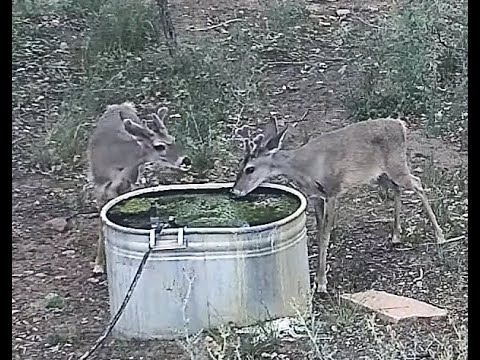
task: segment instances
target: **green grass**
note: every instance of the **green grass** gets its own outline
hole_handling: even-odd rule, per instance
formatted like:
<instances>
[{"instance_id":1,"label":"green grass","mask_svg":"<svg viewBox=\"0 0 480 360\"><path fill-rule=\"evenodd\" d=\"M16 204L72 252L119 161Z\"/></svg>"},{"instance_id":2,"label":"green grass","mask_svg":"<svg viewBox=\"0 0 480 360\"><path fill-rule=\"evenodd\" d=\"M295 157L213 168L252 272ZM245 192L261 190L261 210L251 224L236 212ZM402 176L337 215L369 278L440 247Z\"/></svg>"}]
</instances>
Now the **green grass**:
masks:
<instances>
[{"instance_id":1,"label":"green grass","mask_svg":"<svg viewBox=\"0 0 480 360\"><path fill-rule=\"evenodd\" d=\"M234 125L257 113L261 107L264 97L261 80L261 67L277 53L271 49L282 48L287 57L289 49L299 48L298 34L305 15L303 5L292 1L270 1L265 4L268 19L259 20L259 26L247 26L243 23L235 24L229 29L229 34L214 40L207 36L195 39L195 45L185 41L179 44L176 52L170 57L163 41L153 25L157 8L151 2L135 2L130 0L104 2L96 13L94 9L86 14L89 27L73 58L84 74L72 93L66 96L58 122L50 131L47 144L50 161L76 165L79 159L83 159L87 140L96 119L107 105L128 100L140 104L166 103L170 108L172 117L169 127L176 137L179 144L193 160L194 167L193 172L202 177L209 173L220 160L229 160L232 156L232 143L228 135ZM290 19L286 22L281 19L285 17Z\"/></svg>"}]
</instances>

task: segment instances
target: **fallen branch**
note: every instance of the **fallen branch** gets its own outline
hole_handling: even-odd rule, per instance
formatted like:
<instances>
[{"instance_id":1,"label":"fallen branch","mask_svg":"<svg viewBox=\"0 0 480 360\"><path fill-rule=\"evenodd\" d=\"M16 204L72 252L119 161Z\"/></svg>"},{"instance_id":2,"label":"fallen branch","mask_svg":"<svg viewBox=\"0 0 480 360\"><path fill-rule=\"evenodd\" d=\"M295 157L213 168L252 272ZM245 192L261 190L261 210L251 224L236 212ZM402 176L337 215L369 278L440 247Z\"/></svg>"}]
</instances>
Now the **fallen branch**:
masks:
<instances>
[{"instance_id":1,"label":"fallen branch","mask_svg":"<svg viewBox=\"0 0 480 360\"><path fill-rule=\"evenodd\" d=\"M357 16L353 16L353 18L358 20L364 24L371 27L379 29L382 27L368 22Z\"/></svg>"},{"instance_id":2,"label":"fallen branch","mask_svg":"<svg viewBox=\"0 0 480 360\"><path fill-rule=\"evenodd\" d=\"M423 269L421 267L419 271L419 275L418 277L413 279L413 282L421 281L423 279L424 275Z\"/></svg>"},{"instance_id":3,"label":"fallen branch","mask_svg":"<svg viewBox=\"0 0 480 360\"><path fill-rule=\"evenodd\" d=\"M461 235L453 238L447 239L438 243L439 244L444 244L454 242L461 240L465 238L465 235Z\"/></svg>"},{"instance_id":4,"label":"fallen branch","mask_svg":"<svg viewBox=\"0 0 480 360\"><path fill-rule=\"evenodd\" d=\"M269 66L284 65L301 65L310 64L309 62L305 61L276 61L272 62L269 62L265 64L265 66Z\"/></svg>"},{"instance_id":5,"label":"fallen branch","mask_svg":"<svg viewBox=\"0 0 480 360\"><path fill-rule=\"evenodd\" d=\"M456 237L448 239L447 239L443 241L439 242L432 242L420 244L421 245L441 245L454 242L465 239L465 235L461 235Z\"/></svg>"},{"instance_id":6,"label":"fallen branch","mask_svg":"<svg viewBox=\"0 0 480 360\"><path fill-rule=\"evenodd\" d=\"M92 210L93 211L87 212L83 212L75 213L65 218L67 222L74 218L81 217L88 219L91 219L96 218L100 216L100 213L101 212Z\"/></svg>"},{"instance_id":7,"label":"fallen branch","mask_svg":"<svg viewBox=\"0 0 480 360\"><path fill-rule=\"evenodd\" d=\"M188 30L190 31L207 31L215 29L234 22L242 21L244 20L240 18L237 18L233 19L227 20L221 23L207 27L203 28L194 28Z\"/></svg>"},{"instance_id":8,"label":"fallen branch","mask_svg":"<svg viewBox=\"0 0 480 360\"><path fill-rule=\"evenodd\" d=\"M380 219L366 220L363 222L367 223L388 223L393 222L393 219L383 218L378 218Z\"/></svg>"},{"instance_id":9,"label":"fallen branch","mask_svg":"<svg viewBox=\"0 0 480 360\"><path fill-rule=\"evenodd\" d=\"M284 122L287 124L292 124L292 127L296 127L298 124L299 123L305 121L305 119L308 114L310 110L311 109L307 109L301 117L300 119L288 122Z\"/></svg>"}]
</instances>

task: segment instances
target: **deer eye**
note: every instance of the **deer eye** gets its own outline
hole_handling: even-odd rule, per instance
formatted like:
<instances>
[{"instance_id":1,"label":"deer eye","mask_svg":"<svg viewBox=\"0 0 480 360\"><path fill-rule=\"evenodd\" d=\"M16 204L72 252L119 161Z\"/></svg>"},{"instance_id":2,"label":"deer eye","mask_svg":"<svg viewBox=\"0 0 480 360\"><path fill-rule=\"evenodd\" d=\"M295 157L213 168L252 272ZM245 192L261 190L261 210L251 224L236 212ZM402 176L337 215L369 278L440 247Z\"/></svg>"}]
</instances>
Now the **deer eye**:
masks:
<instances>
[{"instance_id":1,"label":"deer eye","mask_svg":"<svg viewBox=\"0 0 480 360\"><path fill-rule=\"evenodd\" d=\"M255 169L253 166L250 166L245 169L245 173L248 175L253 173Z\"/></svg>"},{"instance_id":2,"label":"deer eye","mask_svg":"<svg viewBox=\"0 0 480 360\"><path fill-rule=\"evenodd\" d=\"M166 148L167 147L163 144L156 144L155 146L154 144L154 149L157 151L164 151Z\"/></svg>"}]
</instances>

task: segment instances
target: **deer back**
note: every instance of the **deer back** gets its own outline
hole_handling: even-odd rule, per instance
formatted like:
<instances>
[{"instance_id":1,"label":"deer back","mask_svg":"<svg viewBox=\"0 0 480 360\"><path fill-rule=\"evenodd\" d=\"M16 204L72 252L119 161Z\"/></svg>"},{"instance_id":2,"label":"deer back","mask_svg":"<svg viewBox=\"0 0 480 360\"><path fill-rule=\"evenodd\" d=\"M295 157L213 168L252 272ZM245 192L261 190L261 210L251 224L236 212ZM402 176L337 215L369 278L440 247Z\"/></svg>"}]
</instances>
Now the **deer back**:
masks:
<instances>
[{"instance_id":1,"label":"deer back","mask_svg":"<svg viewBox=\"0 0 480 360\"><path fill-rule=\"evenodd\" d=\"M136 181L138 174L138 167L145 162L158 162L165 166L182 170L186 170L190 163L189 159L178 154L174 137L169 134L164 122L168 109L164 107L158 109L156 113L149 114L152 120L149 128L138 116L134 106L130 103L124 103L119 105L110 105L99 119L89 144L88 153L90 168L90 176L96 186L100 188L107 185L115 192L128 190L129 186Z\"/></svg>"},{"instance_id":2,"label":"deer back","mask_svg":"<svg viewBox=\"0 0 480 360\"><path fill-rule=\"evenodd\" d=\"M353 124L340 129L317 136L304 145L292 150L281 149L287 128L279 131L273 120L267 127L264 136L257 137L252 141L245 141L246 155L242 163L233 191L241 196L247 194L267 179L277 175L284 175L300 183L306 192L316 192L319 186L324 193L337 194L349 187L369 182L383 173L388 168L399 164L403 165L406 160L405 129L403 122L395 119L376 119Z\"/></svg>"},{"instance_id":3,"label":"deer back","mask_svg":"<svg viewBox=\"0 0 480 360\"><path fill-rule=\"evenodd\" d=\"M143 150L141 146L135 138L125 130L124 122L121 116L121 112L127 117L136 123L141 124L141 119L137 116L135 108L131 105L127 103L119 105L110 105L104 113L99 119L90 141L88 149L88 154L91 178L95 184L101 184L112 180L114 173L117 173L119 169L131 168L138 166L139 162L142 158Z\"/></svg>"},{"instance_id":4,"label":"deer back","mask_svg":"<svg viewBox=\"0 0 480 360\"><path fill-rule=\"evenodd\" d=\"M309 142L299 151L298 162L305 164L305 173L323 185L326 191L333 193L338 193L350 187L367 183L377 178L391 168L396 166L403 169L403 165L406 160L406 133L404 124L401 120L387 118L383 119L369 120L350 125L338 130L323 134Z\"/></svg>"}]
</instances>

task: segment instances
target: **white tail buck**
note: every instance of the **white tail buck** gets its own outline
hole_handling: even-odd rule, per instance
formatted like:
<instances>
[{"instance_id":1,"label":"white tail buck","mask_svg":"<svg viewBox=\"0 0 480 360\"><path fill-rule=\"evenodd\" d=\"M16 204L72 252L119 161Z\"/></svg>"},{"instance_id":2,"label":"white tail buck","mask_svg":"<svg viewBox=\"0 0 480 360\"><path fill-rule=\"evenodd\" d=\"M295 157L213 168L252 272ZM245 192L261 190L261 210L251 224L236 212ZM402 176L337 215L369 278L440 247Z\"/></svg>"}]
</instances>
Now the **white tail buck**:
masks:
<instances>
[{"instance_id":1,"label":"white tail buck","mask_svg":"<svg viewBox=\"0 0 480 360\"><path fill-rule=\"evenodd\" d=\"M326 266L327 250L335 212L336 200L339 195L354 186L375 182L394 191L394 218L392 242L397 243L401 241L400 213L401 209L401 188L412 190L420 197L435 231L436 240L439 244L444 241L444 236L430 205L419 178L411 174L407 164L406 131L404 121L388 118L360 122L320 135L298 148L291 150L281 150L288 126L279 131L275 118L271 119L262 133L251 140L248 125L236 130L237 137L243 140L246 153L232 191L235 196L245 196L270 177L283 175L297 182L314 207L318 230L318 245L319 249L317 275L318 292L327 292Z\"/></svg>"},{"instance_id":2,"label":"white tail buck","mask_svg":"<svg viewBox=\"0 0 480 360\"><path fill-rule=\"evenodd\" d=\"M149 162L156 162L163 166L186 171L190 165L190 161L187 157L179 155L175 144L175 138L169 134L165 124L165 119L169 109L161 106L156 112L149 115L151 122L149 124L137 116L137 112L133 104L126 102L121 104L109 105L99 120L90 141L88 149L88 155L90 170L90 178L94 186L97 205L100 209L110 200L126 192L130 191L138 176L139 166ZM100 225L94 273L103 273L105 262L104 245L101 226Z\"/></svg>"}]
</instances>

